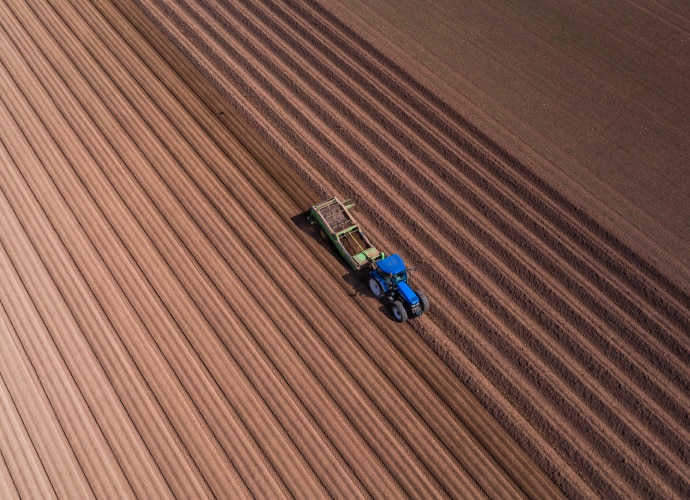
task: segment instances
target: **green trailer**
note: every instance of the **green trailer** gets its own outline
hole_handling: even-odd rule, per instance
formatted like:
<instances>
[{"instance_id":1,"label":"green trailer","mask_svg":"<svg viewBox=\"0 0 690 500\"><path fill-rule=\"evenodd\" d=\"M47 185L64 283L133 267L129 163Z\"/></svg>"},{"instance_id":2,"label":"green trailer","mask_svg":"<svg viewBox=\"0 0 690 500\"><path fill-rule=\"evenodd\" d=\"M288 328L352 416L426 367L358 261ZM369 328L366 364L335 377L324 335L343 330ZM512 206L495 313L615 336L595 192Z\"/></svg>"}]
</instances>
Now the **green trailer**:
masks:
<instances>
[{"instance_id":1,"label":"green trailer","mask_svg":"<svg viewBox=\"0 0 690 500\"><path fill-rule=\"evenodd\" d=\"M384 253L378 250L370 241L348 211L355 206L349 200L342 202L336 197L334 197L310 207L309 221L313 224L319 224L322 236L331 240L342 256L354 270L358 271L367 267L373 262L380 261L385 257Z\"/></svg>"}]
</instances>

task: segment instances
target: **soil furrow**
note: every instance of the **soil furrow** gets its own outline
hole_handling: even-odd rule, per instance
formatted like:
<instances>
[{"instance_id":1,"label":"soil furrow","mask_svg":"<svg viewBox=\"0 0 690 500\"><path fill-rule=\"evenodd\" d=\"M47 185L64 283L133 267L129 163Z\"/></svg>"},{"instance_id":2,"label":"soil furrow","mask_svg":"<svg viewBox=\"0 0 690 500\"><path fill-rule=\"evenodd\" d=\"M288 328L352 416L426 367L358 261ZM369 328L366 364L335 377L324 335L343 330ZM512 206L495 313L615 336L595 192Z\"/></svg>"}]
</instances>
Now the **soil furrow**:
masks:
<instances>
[{"instance_id":1,"label":"soil furrow","mask_svg":"<svg viewBox=\"0 0 690 500\"><path fill-rule=\"evenodd\" d=\"M548 203L559 202L571 212L575 207L500 148L468 123L449 107L412 80L402 70L383 58L369 45L322 9L314 6L323 18L312 17L313 13L306 13L304 5L292 6L311 21L311 27L330 37L338 50L329 49L327 55L338 62L337 66L343 66L342 53L347 53L368 72L361 72L353 69L347 73L362 80L367 77L368 73L375 75L378 85L368 84L364 86L377 102L386 102L401 120L409 122L411 113L415 111L424 118L417 118L423 123L414 126L415 133L425 140L447 158L457 158L458 151L465 151L473 161L463 169L471 169L472 175L480 186L485 175L472 166L478 161L503 184L528 200L536 200L535 207L540 207L549 199ZM683 325L688 325L687 317L681 313L684 304L688 304L688 296L679 291L674 296L679 302L675 311ZM645 300L656 295L657 288L642 284L639 295ZM544 220L551 221L560 220L563 216L558 209L550 208L545 214ZM582 213L584 233L590 229L590 225L596 229L595 235L604 231ZM390 101L390 96L381 91L381 81L388 83L387 87L398 95L400 100L394 103ZM582 242L578 230L568 231L574 243ZM596 254L597 262L611 254L599 249ZM673 289L674 284L657 272L651 272L653 276L658 276ZM440 142L433 130L456 147ZM534 193L535 189L545 191L546 196L540 199ZM624 256L630 254L630 250L619 245L615 248L622 248L620 254ZM618 265L625 279L631 270ZM561 230L571 228L573 223L557 225ZM305 30L304 37L314 41L313 34ZM459 135L457 130L466 130L468 135ZM346 32L345 36L337 34L338 29ZM666 306L660 306L660 311L667 313ZM525 179L521 182L514 175L520 175ZM319 38L315 43L319 47L323 43ZM644 269L648 267L648 263L641 261ZM512 169L516 170L515 174L507 175ZM407 85L401 86L401 78ZM436 112L429 111L436 106Z\"/></svg>"},{"instance_id":2,"label":"soil furrow","mask_svg":"<svg viewBox=\"0 0 690 500\"><path fill-rule=\"evenodd\" d=\"M148 116L148 113L147 114Z\"/></svg>"},{"instance_id":3,"label":"soil furrow","mask_svg":"<svg viewBox=\"0 0 690 500\"><path fill-rule=\"evenodd\" d=\"M631 438L631 442L638 442L641 440L638 438ZM650 460L652 463L656 461L658 459L654 458ZM576 378L571 376L572 377L568 377L572 380L577 380ZM380 196L384 196L384 193L376 193ZM647 449L643 451L652 451ZM564 367L567 365L560 365ZM616 421L620 422L622 421L618 420ZM540 317L541 317L541 315L537 315Z\"/></svg>"},{"instance_id":4,"label":"soil furrow","mask_svg":"<svg viewBox=\"0 0 690 500\"><path fill-rule=\"evenodd\" d=\"M622 304L622 307L627 308L625 309L630 310L630 302L625 303L627 302L621 300L620 297L624 297L625 296L617 295L615 293L615 287L611 286L610 285L608 289L610 297L611 296L613 296L614 300L617 300L619 304ZM572 309L567 308L564 303L565 302L560 302L561 306L558 306L562 312L563 312L567 315L571 315L572 317ZM644 328L649 326L650 324L654 324L652 320L652 323L649 322L649 317L646 318L647 322L646 325L644 321L645 319L643 314L643 323L640 328L644 330ZM596 303L596 300L590 298L591 296L589 291L587 294L583 294L583 295L586 299L592 303ZM281 98L280 96L280 92L273 92L273 98L280 100L279 101L279 103ZM639 306L634 306L638 308L631 311L633 315L640 315L638 314L640 311ZM268 83L269 80L265 77L261 77L262 85L264 88L265 86L264 84ZM684 418L682 412L680 413L682 414L678 414L676 418L680 421ZM674 371L670 371L671 375L670 376L672 380L676 377L675 373L678 373ZM322 134L318 140L320 144L324 142L324 137ZM667 408L668 407L669 407L668 403L663 399L663 396L661 399L662 405L665 404ZM544 326L548 328L550 326L554 324L550 322L546 322L548 323L544 323ZM526 275L527 279L534 278L534 275L528 274ZM673 403L669 406L672 408L678 408L678 405L674 405ZM564 274L566 273L561 273L561 277L563 278L568 275ZM533 312L534 317L538 317L539 315L535 312ZM639 372L637 372L637 377L639 378L640 376L644 377L645 376L639 374ZM598 287L601 288L605 290L606 291L607 290L606 286L600 287L602 286ZM657 359L661 359L661 355L656 355ZM297 119L301 122L305 120L302 118ZM500 274L495 276L500 280ZM338 158L338 160L343 160L346 158ZM224 46L224 48L227 52L228 48ZM682 348L680 344L676 344L677 346ZM249 66L245 66L248 70L249 70ZM292 115L296 115L296 113L292 112ZM197 32L197 36L202 36L203 38L203 35L198 35L198 33ZM400 208L396 211L401 212ZM664 432L663 429L658 432ZM293 136L296 141L297 137ZM348 156L346 155L342 155L342 157ZM482 290L481 288L477 288L478 290ZM609 386L610 386L611 382L608 382ZM258 73L255 73L256 76L258 76ZM312 153L312 158L315 158ZM515 263L515 260L510 263ZM523 276L524 274L524 269L523 267ZM609 321L611 321L610 317L609 315ZM604 309L600 309L601 312ZM662 331L661 335L664 335ZM292 109L295 110L294 106ZM644 451L649 451L645 449ZM221 45L223 45L222 43L221 41ZM284 101L280 103L282 104ZM359 182L363 182L365 181L361 181ZM548 293L552 293L554 292L550 292ZM581 321L583 320L579 320L577 321ZM679 393L681 396L683 395ZM317 137L319 137L318 134ZM568 284L568 282L565 283ZM668 338L665 339L668 340ZM646 414L649 415L649 413ZM206 25L209 26L211 25ZM288 108L290 107L289 105ZM344 183L343 186L345 185ZM511 207L512 208L515 206ZM576 233L579 234L581 233ZM590 273L591 275L591 270ZM534 306L529 306L532 307ZM617 323L620 324L622 323ZM643 379L638 379L641 380Z\"/></svg>"},{"instance_id":5,"label":"soil furrow","mask_svg":"<svg viewBox=\"0 0 690 500\"><path fill-rule=\"evenodd\" d=\"M35 436L32 440L44 466L47 475L50 479L57 497L71 496L93 497L94 493L88 482L88 478L73 451L41 384L35 371L31 371L32 365L10 320L7 316L5 307L0 304L0 319L4 327L1 340L0 375L9 393L17 395L13 398L19 414L26 415L24 421L29 435Z\"/></svg>"},{"instance_id":6,"label":"soil furrow","mask_svg":"<svg viewBox=\"0 0 690 500\"><path fill-rule=\"evenodd\" d=\"M55 490L37 452L21 415L4 380L0 373L0 411L4 417L0 432L3 444L3 453L13 456L13 466L17 468L10 472L12 481L23 495L47 498L57 498Z\"/></svg>"},{"instance_id":7,"label":"soil furrow","mask_svg":"<svg viewBox=\"0 0 690 500\"><path fill-rule=\"evenodd\" d=\"M499 227L507 228L509 230L509 234L518 236L522 239L517 240L520 247L529 249L533 255L536 251L533 246L527 245L522 241L524 239L518 230L514 229L512 224L505 222L506 217L497 216L493 216L494 220L498 220ZM560 273L562 277L560 277L561 280L569 275L562 271L557 267L553 265L550 261L537 252L533 257L542 264L547 263L548 267L557 269ZM437 192L432 192L433 199L438 199L443 201L445 206L448 207L452 203L450 197L446 197ZM479 233L479 238L485 240L490 238L477 223L473 223L471 227L477 233ZM668 379L673 382L674 381L683 378L678 369L674 370L671 370ZM452 235L458 231L449 224L444 224L441 226L446 234ZM664 364L665 360L658 354L654 355L649 353L649 356L653 356L653 361L655 361L655 365ZM489 212L491 209L486 202L483 202L478 210L483 213ZM524 279L529 283L534 283L537 278L533 273L529 273ZM494 250L494 253L500 255L507 255L508 259L512 257L511 253L504 250ZM638 371L635 373L638 374L637 380L643 382L641 383L649 382L649 378L647 375L639 376L640 372ZM648 390L650 394L663 394L663 393L658 386L652 390ZM451 214L456 218L455 221L464 216L464 211ZM435 214L429 214L428 218L436 221L437 224L441 222ZM407 184L406 182L394 184L398 186L397 192L402 190ZM598 302L590 297L589 295L585 295L585 299L590 303L598 304ZM423 186L434 186L437 183L427 182ZM570 282L566 282L566 286L569 288L574 285L571 280ZM678 408L683 405L671 403L671 407ZM333 112L325 112L324 117L332 116ZM374 165L379 164L380 160L376 161L369 162L369 164ZM300 46L299 49L299 54L303 56L304 52ZM537 290L545 288L533 285L533 288ZM517 261L513 258L509 262L510 265ZM601 311L608 311L608 307L602 307ZM310 85L317 88L320 86L313 83ZM649 349L639 349L644 352L649 352ZM317 93L322 96L325 93L320 91ZM685 416L681 415L675 417L681 419ZM397 150L393 148L390 148L391 153ZM456 239L461 237L458 233L455 236ZM397 161L397 165L401 167L401 162ZM274 53L276 52L275 48L269 52ZM388 152L389 157L394 155ZM295 79L287 79L290 81L295 81ZM417 189L424 188L421 185ZM577 321L582 322L582 318ZM630 398L630 402L635 399ZM667 408L670 403L666 403ZM524 270L521 274L524 276ZM546 293L550 293L548 289ZM561 299L557 299L562 303ZM626 362L623 366L627 366ZM341 112L340 114L345 114Z\"/></svg>"},{"instance_id":8,"label":"soil furrow","mask_svg":"<svg viewBox=\"0 0 690 500\"><path fill-rule=\"evenodd\" d=\"M253 174L248 177L253 180L256 187L264 186L262 187L266 188L267 193L271 190L268 188L259 181L255 179ZM273 196L268 196L267 199L273 202L277 201L276 200ZM297 205L297 207L291 208L286 209L288 213L291 211L293 211L301 205ZM183 100L180 102L188 102L187 100ZM232 185L231 181L228 185ZM223 145L220 143L219 141L219 145ZM285 213L285 209L283 212Z\"/></svg>"}]
</instances>

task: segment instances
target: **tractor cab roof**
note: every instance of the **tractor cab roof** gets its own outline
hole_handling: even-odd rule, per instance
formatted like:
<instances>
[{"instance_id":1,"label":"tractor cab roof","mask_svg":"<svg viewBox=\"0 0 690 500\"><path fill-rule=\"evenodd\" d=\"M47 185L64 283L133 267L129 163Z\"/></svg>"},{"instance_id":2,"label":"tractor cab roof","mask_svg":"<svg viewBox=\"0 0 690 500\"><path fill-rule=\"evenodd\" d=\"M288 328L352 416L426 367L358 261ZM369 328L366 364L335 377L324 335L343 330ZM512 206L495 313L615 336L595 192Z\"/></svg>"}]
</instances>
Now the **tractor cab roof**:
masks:
<instances>
[{"instance_id":1,"label":"tractor cab roof","mask_svg":"<svg viewBox=\"0 0 690 500\"><path fill-rule=\"evenodd\" d=\"M405 265L401 257L397 254L393 254L381 260L377 263L378 269L382 272L388 274L397 274L401 272L405 271Z\"/></svg>"}]
</instances>

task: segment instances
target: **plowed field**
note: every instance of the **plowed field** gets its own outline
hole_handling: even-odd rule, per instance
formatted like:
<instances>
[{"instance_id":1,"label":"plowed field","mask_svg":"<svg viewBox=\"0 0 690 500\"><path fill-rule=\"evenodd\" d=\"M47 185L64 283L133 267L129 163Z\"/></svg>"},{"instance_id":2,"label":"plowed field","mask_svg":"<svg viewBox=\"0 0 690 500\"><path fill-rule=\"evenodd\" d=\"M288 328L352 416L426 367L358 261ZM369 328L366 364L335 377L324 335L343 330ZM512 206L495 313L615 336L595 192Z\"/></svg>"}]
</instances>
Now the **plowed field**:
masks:
<instances>
[{"instance_id":1,"label":"plowed field","mask_svg":"<svg viewBox=\"0 0 690 500\"><path fill-rule=\"evenodd\" d=\"M317 2L130 0L0 0L0 426L0 497L224 497L414 497L690 497L690 298L685 285L527 166ZM355 199L357 220L382 250L399 252L417 269L412 283L431 297L431 311L409 323L399 324L308 224L303 211L333 193Z\"/></svg>"}]
</instances>

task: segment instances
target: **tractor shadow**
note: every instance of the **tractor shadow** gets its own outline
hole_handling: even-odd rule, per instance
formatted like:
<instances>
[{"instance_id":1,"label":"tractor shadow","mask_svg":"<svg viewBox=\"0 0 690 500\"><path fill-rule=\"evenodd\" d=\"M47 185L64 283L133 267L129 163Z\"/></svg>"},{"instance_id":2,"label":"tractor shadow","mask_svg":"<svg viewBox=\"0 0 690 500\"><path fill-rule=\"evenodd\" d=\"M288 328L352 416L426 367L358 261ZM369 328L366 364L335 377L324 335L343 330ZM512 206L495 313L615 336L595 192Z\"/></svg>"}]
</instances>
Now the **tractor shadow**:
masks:
<instances>
[{"instance_id":1,"label":"tractor shadow","mask_svg":"<svg viewBox=\"0 0 690 500\"><path fill-rule=\"evenodd\" d=\"M351 297L362 296L378 302L378 310L389 319L395 321L395 319L391 311L390 302L385 298L380 298L378 299L374 296L369 287L369 273L366 269L359 271L350 271L342 276L343 280L351 286L353 291L350 295Z\"/></svg>"},{"instance_id":2,"label":"tractor shadow","mask_svg":"<svg viewBox=\"0 0 690 500\"><path fill-rule=\"evenodd\" d=\"M358 271L352 270L328 238L324 238L319 232L318 227L311 225L308 219L309 210L290 217L292 222L310 241L323 248L327 251L333 263L337 263L338 268L342 271L341 278L350 287L351 291L349 294L351 297L364 296L370 299L378 300L379 304L379 310L391 319L394 319L386 302L376 298L371 292L368 285L368 280L369 274L367 270L362 270Z\"/></svg>"}]
</instances>

